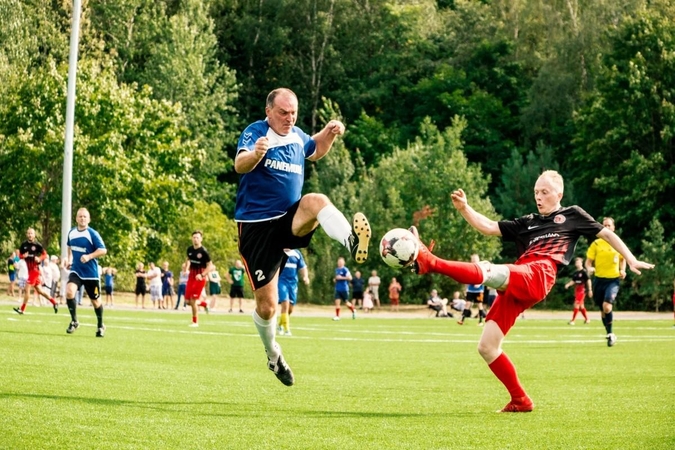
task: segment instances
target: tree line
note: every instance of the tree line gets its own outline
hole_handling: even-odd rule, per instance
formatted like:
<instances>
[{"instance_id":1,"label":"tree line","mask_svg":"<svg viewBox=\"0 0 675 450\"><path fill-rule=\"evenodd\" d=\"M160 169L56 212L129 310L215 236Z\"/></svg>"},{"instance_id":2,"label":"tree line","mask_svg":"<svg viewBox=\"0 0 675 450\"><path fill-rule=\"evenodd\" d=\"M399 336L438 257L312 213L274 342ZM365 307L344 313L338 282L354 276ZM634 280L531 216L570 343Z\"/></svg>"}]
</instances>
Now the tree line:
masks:
<instances>
[{"instance_id":1,"label":"tree line","mask_svg":"<svg viewBox=\"0 0 675 450\"><path fill-rule=\"evenodd\" d=\"M204 243L225 268L237 257L236 228L232 219L237 176L232 169L238 135L246 124L263 117L265 94L282 85L297 92L300 104L299 126L312 133L331 118L341 118L348 130L326 158L308 168L306 190L325 193L345 212L365 211L373 225L376 239L389 229L418 221L421 235L435 238L440 256L467 260L472 252L497 262L513 260L514 249L496 239L479 236L465 224L449 203L449 192L462 186L476 210L495 218L512 218L534 211L532 188L537 175L547 167L561 171L567 183L563 205L578 204L596 218L615 217L618 232L639 257L657 264L657 270L630 279L621 304L630 309L654 309L671 296L675 274L674 252L675 180L673 137L675 126L675 6L666 0L585 1L427 0L103 0L83 3L77 91L73 207L86 206L110 249L106 264L131 268L137 261L164 260L179 268L193 228L204 229ZM14 247L28 226L34 226L49 251L59 253L61 181L71 3L29 0L0 0L0 211L4 219L0 232L3 251ZM333 267L342 249L319 231L306 253L313 282L300 296L315 302L331 301ZM458 287L446 278L395 273L379 262L374 244L370 261L360 268L366 275L375 268L385 280L396 274L404 284L403 301L420 303L432 286L449 294ZM548 304L565 304L567 293L555 289ZM581 241L577 252L582 255L587 243Z\"/></svg>"}]
</instances>

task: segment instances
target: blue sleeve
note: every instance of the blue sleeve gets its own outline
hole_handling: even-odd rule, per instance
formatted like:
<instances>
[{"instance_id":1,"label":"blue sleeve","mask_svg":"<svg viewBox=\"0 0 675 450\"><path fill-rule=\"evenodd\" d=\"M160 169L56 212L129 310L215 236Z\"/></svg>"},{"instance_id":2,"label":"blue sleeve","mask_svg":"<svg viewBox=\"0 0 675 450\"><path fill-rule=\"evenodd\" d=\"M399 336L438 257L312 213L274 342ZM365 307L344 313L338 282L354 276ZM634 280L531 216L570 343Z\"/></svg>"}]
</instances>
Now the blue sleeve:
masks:
<instances>
[{"instance_id":1,"label":"blue sleeve","mask_svg":"<svg viewBox=\"0 0 675 450\"><path fill-rule=\"evenodd\" d=\"M237 151L244 150L253 151L256 142L259 138L263 136L264 130L260 125L264 121L257 121L247 127L242 133L239 139L237 147Z\"/></svg>"},{"instance_id":2,"label":"blue sleeve","mask_svg":"<svg viewBox=\"0 0 675 450\"><path fill-rule=\"evenodd\" d=\"M104 249L106 248L104 243L100 235L96 230L90 229L90 233L92 238L92 242L95 250L103 248Z\"/></svg>"},{"instance_id":3,"label":"blue sleeve","mask_svg":"<svg viewBox=\"0 0 675 450\"><path fill-rule=\"evenodd\" d=\"M298 257L299 255L298 262L298 269L301 269L306 267L306 264L302 255L299 251L298 253Z\"/></svg>"}]
</instances>

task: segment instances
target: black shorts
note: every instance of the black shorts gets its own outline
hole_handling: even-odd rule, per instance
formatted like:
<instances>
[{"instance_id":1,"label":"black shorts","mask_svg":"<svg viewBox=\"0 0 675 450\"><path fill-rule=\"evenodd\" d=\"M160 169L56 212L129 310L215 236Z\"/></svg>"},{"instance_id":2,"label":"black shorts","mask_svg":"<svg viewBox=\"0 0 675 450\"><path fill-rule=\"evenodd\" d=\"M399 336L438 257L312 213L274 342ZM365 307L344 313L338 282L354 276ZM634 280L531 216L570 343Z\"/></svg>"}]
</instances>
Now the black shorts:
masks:
<instances>
[{"instance_id":1,"label":"black shorts","mask_svg":"<svg viewBox=\"0 0 675 450\"><path fill-rule=\"evenodd\" d=\"M481 292L477 293L471 292L467 292L466 295L466 299L467 301L483 303L483 293Z\"/></svg>"},{"instance_id":2,"label":"black shorts","mask_svg":"<svg viewBox=\"0 0 675 450\"><path fill-rule=\"evenodd\" d=\"M315 230L302 237L294 236L292 232L292 222L299 205L299 200L288 211L284 216L276 219L260 222L242 222L238 223L239 239L239 250L245 265L246 271L254 290L265 286L274 278L280 267L284 265L288 257L283 248L303 248L308 247Z\"/></svg>"},{"instance_id":3,"label":"black shorts","mask_svg":"<svg viewBox=\"0 0 675 450\"><path fill-rule=\"evenodd\" d=\"M78 291L82 285L83 286L88 296L91 300L98 300L100 297L100 279L92 279L82 280L75 272L70 272L68 280L68 284L72 283L76 285Z\"/></svg>"},{"instance_id":4,"label":"black shorts","mask_svg":"<svg viewBox=\"0 0 675 450\"><path fill-rule=\"evenodd\" d=\"M229 296L232 298L244 298L243 287L239 286L231 286L231 288L229 292Z\"/></svg>"},{"instance_id":5,"label":"black shorts","mask_svg":"<svg viewBox=\"0 0 675 450\"><path fill-rule=\"evenodd\" d=\"M104 288L107 295L112 295L113 291L113 286L106 285Z\"/></svg>"},{"instance_id":6,"label":"black shorts","mask_svg":"<svg viewBox=\"0 0 675 450\"><path fill-rule=\"evenodd\" d=\"M604 302L614 304L619 290L620 282L620 278L611 278L613 279L605 278L595 277L592 284L593 290L593 298L596 305L601 310Z\"/></svg>"},{"instance_id":7,"label":"black shorts","mask_svg":"<svg viewBox=\"0 0 675 450\"><path fill-rule=\"evenodd\" d=\"M354 291L352 295L352 298L356 300L363 300L363 295L364 295L363 291Z\"/></svg>"},{"instance_id":8,"label":"black shorts","mask_svg":"<svg viewBox=\"0 0 675 450\"><path fill-rule=\"evenodd\" d=\"M138 295L145 295L146 293L146 286L144 285L137 285L135 289L135 294Z\"/></svg>"}]
</instances>

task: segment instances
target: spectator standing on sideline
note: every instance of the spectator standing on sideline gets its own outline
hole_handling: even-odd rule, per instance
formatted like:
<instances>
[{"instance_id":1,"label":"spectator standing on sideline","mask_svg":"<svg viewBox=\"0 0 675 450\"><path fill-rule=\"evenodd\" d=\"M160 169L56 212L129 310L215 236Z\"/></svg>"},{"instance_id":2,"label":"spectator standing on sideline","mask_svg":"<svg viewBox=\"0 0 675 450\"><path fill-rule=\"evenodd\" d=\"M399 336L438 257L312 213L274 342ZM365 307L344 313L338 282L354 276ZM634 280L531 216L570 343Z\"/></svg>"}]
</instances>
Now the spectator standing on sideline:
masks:
<instances>
[{"instance_id":1,"label":"spectator standing on sideline","mask_svg":"<svg viewBox=\"0 0 675 450\"><path fill-rule=\"evenodd\" d=\"M173 290L174 278L173 272L169 269L169 265L168 261L164 261L162 264L161 281L162 279L162 295L164 303L164 309L170 309L173 303L172 297L174 292Z\"/></svg>"},{"instance_id":2,"label":"spectator standing on sideline","mask_svg":"<svg viewBox=\"0 0 675 450\"><path fill-rule=\"evenodd\" d=\"M97 320L97 328L96 337L104 338L106 328L103 322L103 306L100 301L100 269L97 259L108 252L99 233L95 230L89 227L90 215L86 208L81 208L77 211L76 218L77 226L70 230L67 237L68 255L67 260L62 263L66 267L70 266L70 273L66 289L66 301L71 317L71 322L66 331L70 335L80 326L77 319L75 294L83 286L91 301Z\"/></svg>"},{"instance_id":3,"label":"spectator standing on sideline","mask_svg":"<svg viewBox=\"0 0 675 450\"><path fill-rule=\"evenodd\" d=\"M356 307L363 307L363 303L364 291L365 280L363 279L359 270L356 270L353 277L351 281L352 285L352 304Z\"/></svg>"},{"instance_id":4,"label":"spectator standing on sideline","mask_svg":"<svg viewBox=\"0 0 675 450\"><path fill-rule=\"evenodd\" d=\"M285 249L288 257L284 266L280 273L278 282L279 294L280 313L278 333L288 336L292 335L290 328L290 316L297 301L298 283L299 276L301 276L304 283L309 284L308 270L301 252L296 249Z\"/></svg>"},{"instance_id":5,"label":"spectator standing on sideline","mask_svg":"<svg viewBox=\"0 0 675 450\"><path fill-rule=\"evenodd\" d=\"M146 280L147 274L144 269L144 265L141 261L137 265L135 273L136 280L135 293L135 305L138 309L139 299L139 295L141 298L141 303L142 309L145 309L145 296L147 291L146 284Z\"/></svg>"},{"instance_id":6,"label":"spectator standing on sideline","mask_svg":"<svg viewBox=\"0 0 675 450\"><path fill-rule=\"evenodd\" d=\"M276 311L278 300L278 274L286 259L284 248L304 248L308 246L315 230L320 225L328 236L344 245L358 264L367 260L371 229L366 217L357 211L351 224L324 194L314 193L302 194L305 160L318 161L328 153L337 137L344 134L345 126L339 120L330 120L322 130L310 137L295 124L298 114L298 98L290 89L281 88L271 91L267 97L265 110L266 119L250 124L241 134L234 163L235 169L241 176L236 199L235 218L239 226L239 249L253 290L256 303L253 319L267 356L267 366L285 386L294 385L293 373L282 355L282 351L276 340Z\"/></svg>"},{"instance_id":7,"label":"spectator standing on sideline","mask_svg":"<svg viewBox=\"0 0 675 450\"><path fill-rule=\"evenodd\" d=\"M195 230L191 235L192 245L187 248L187 259L186 263L189 267L189 275L186 287L186 300L190 306L192 311L192 318L191 327L198 327L198 306L204 306L208 313L208 307L205 301L200 300L201 295L204 290L209 273L214 268L208 251L202 245L203 233L199 230Z\"/></svg>"},{"instance_id":8,"label":"spectator standing on sideline","mask_svg":"<svg viewBox=\"0 0 675 450\"><path fill-rule=\"evenodd\" d=\"M15 295L14 289L16 282L17 275L16 271L15 260L16 253L14 251L10 256L7 261L7 267L9 282L7 291L7 295L14 297Z\"/></svg>"},{"instance_id":9,"label":"spectator standing on sideline","mask_svg":"<svg viewBox=\"0 0 675 450\"><path fill-rule=\"evenodd\" d=\"M49 269L51 272L52 282L52 286L51 297L59 300L58 303L61 304L62 302L62 294L60 291L63 289L59 289L59 284L61 276L61 270L59 266L59 258L55 255L51 255L49 263Z\"/></svg>"},{"instance_id":10,"label":"spectator standing on sideline","mask_svg":"<svg viewBox=\"0 0 675 450\"><path fill-rule=\"evenodd\" d=\"M27 278L25 287L23 293L23 302L21 306L13 309L20 315L24 314L25 309L30 297L30 287L33 286L34 290L40 295L49 300L53 307L55 313L58 313L58 306L55 300L41 288L42 284L40 268L41 262L48 257L46 252L42 245L36 240L34 228L29 228L26 232L26 241L21 243L19 257L25 261L27 270Z\"/></svg>"},{"instance_id":11,"label":"spectator standing on sideline","mask_svg":"<svg viewBox=\"0 0 675 450\"><path fill-rule=\"evenodd\" d=\"M103 269L104 276L104 280L105 298L106 298L105 305L107 308L108 306L113 307L114 305L114 279L116 276L117 270L111 267L107 267Z\"/></svg>"},{"instance_id":12,"label":"spectator standing on sideline","mask_svg":"<svg viewBox=\"0 0 675 450\"><path fill-rule=\"evenodd\" d=\"M395 277L393 277L390 284L388 288L390 304L391 304L391 312L398 312L399 310L400 294L402 287Z\"/></svg>"},{"instance_id":13,"label":"spectator standing on sideline","mask_svg":"<svg viewBox=\"0 0 675 450\"><path fill-rule=\"evenodd\" d=\"M146 278L149 282L151 300L154 308L156 305L159 309L163 309L162 302L162 285L161 272L160 268L156 266L154 262L149 262L149 269Z\"/></svg>"},{"instance_id":14,"label":"spectator standing on sideline","mask_svg":"<svg viewBox=\"0 0 675 450\"><path fill-rule=\"evenodd\" d=\"M379 309L381 307L380 303L379 294L379 288L381 283L381 279L378 275L376 270L372 270L371 275L368 280L368 288L371 294L374 307Z\"/></svg>"},{"instance_id":15,"label":"spectator standing on sideline","mask_svg":"<svg viewBox=\"0 0 675 450\"><path fill-rule=\"evenodd\" d=\"M230 301L229 313L233 313L234 300L238 300L239 313L243 313L242 305L244 294L244 268L241 260L236 260L234 266L229 269L227 276L227 282L231 285L229 293Z\"/></svg>"},{"instance_id":16,"label":"spectator standing on sideline","mask_svg":"<svg viewBox=\"0 0 675 450\"><path fill-rule=\"evenodd\" d=\"M613 331L613 306L619 290L620 281L626 277L626 260L617 249L602 238L598 238L588 247L586 258L586 267L589 273L595 273L592 285L593 297L601 313L601 318L606 331L607 345L611 347L615 344L617 339ZM613 218L605 216L601 225L610 231L615 232L615 223Z\"/></svg>"},{"instance_id":17,"label":"spectator standing on sideline","mask_svg":"<svg viewBox=\"0 0 675 450\"><path fill-rule=\"evenodd\" d=\"M343 257L339 257L337 261L337 266L335 270L335 275L334 279L335 287L334 293L336 316L332 319L335 321L340 321L340 306L342 301L344 301L346 305L350 310L352 314L352 318L356 319L356 314L354 306L349 300L349 283L352 279L352 276L349 270L345 265L345 261Z\"/></svg>"},{"instance_id":18,"label":"spectator standing on sideline","mask_svg":"<svg viewBox=\"0 0 675 450\"><path fill-rule=\"evenodd\" d=\"M213 269L208 275L208 290L211 297L209 308L212 310L215 310L217 300L217 296L221 294L221 278L219 273L217 270L217 266L213 265Z\"/></svg>"},{"instance_id":19,"label":"spectator standing on sideline","mask_svg":"<svg viewBox=\"0 0 675 450\"><path fill-rule=\"evenodd\" d=\"M587 290L591 299L593 294L590 278L587 272L584 268L583 262L583 258L579 257L575 257L575 266L576 270L573 275L571 280L565 284L565 288L567 289L571 286L575 285L573 313L572 319L569 323L569 325L575 325L575 318L580 310L585 320L585 324L590 323L584 303Z\"/></svg>"},{"instance_id":20,"label":"spectator standing on sideline","mask_svg":"<svg viewBox=\"0 0 675 450\"><path fill-rule=\"evenodd\" d=\"M502 350L502 344L506 335L522 312L543 300L553 287L558 270L562 266L567 265L574 252L577 241L582 236L595 236L605 239L625 257L633 271L639 274L641 269L651 269L654 265L637 260L623 242L614 232L600 224L578 206L561 207L564 187L562 177L556 171L546 170L539 176L534 187L534 197L538 212L510 221L493 221L469 206L464 190L455 190L451 195L453 205L470 225L484 235L501 236L506 240L515 242L518 258L515 264L470 263L444 260L432 254L423 243L419 240L419 253L413 267L418 274L435 273L446 275L463 284L480 284L496 288L499 294L488 314L478 346L478 350L492 372L510 393L511 400L500 412L528 412L534 410L534 404L521 385L514 365ZM410 232L419 237L417 229L413 226Z\"/></svg>"},{"instance_id":21,"label":"spectator standing on sideline","mask_svg":"<svg viewBox=\"0 0 675 450\"><path fill-rule=\"evenodd\" d=\"M183 309L186 306L185 297L187 282L189 275L188 265L185 261L181 266L181 269L179 273L179 282L177 294L177 301L174 309L177 310L179 307L181 298L183 298Z\"/></svg>"},{"instance_id":22,"label":"spectator standing on sideline","mask_svg":"<svg viewBox=\"0 0 675 450\"><path fill-rule=\"evenodd\" d=\"M465 319L471 317L471 307L476 303L478 310L478 315L479 321L478 326L483 326L486 314L483 308L483 300L485 287L481 284L467 284L466 291L466 307L460 320L458 323L463 324ZM476 254L471 254L470 261L475 264L480 263L480 257Z\"/></svg>"}]
</instances>

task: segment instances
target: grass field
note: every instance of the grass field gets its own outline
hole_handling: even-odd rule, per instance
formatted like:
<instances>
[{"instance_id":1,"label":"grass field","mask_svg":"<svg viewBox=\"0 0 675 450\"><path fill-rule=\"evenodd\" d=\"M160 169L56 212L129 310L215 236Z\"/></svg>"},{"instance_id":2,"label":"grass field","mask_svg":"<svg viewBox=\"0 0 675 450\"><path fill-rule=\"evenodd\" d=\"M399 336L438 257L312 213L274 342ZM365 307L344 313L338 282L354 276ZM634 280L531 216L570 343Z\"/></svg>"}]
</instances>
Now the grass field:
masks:
<instances>
[{"instance_id":1,"label":"grass field","mask_svg":"<svg viewBox=\"0 0 675 450\"><path fill-rule=\"evenodd\" d=\"M25 316L17 316L7 304L0 306L0 448L5 449L351 449L675 449L675 329L670 321L616 321L615 332L620 340L614 348L607 348L600 322L570 327L563 320L520 320L509 336L504 348L518 367L521 380L537 405L530 414L495 414L509 400L506 392L474 350L481 330L473 324L460 327L450 320L363 318L333 322L328 317L293 317L293 336L278 338L296 377L296 386L286 388L266 369L264 352L249 315L202 314L199 329L188 328L189 314L114 309L106 311L107 333L105 339L95 339L95 319L92 308L79 309L81 326L73 336L64 333L70 318L64 308L57 316L48 308L30 308Z\"/></svg>"}]
</instances>

